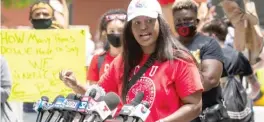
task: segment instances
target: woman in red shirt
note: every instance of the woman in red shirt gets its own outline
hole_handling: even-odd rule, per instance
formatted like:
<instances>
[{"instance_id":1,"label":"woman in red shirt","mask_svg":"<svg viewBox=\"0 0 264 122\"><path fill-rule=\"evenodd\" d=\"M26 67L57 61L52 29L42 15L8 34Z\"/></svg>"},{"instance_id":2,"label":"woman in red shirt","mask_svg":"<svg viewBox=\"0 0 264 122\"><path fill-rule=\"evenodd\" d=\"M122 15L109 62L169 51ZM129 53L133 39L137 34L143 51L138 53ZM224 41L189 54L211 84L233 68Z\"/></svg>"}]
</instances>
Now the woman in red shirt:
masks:
<instances>
[{"instance_id":1,"label":"woman in red shirt","mask_svg":"<svg viewBox=\"0 0 264 122\"><path fill-rule=\"evenodd\" d=\"M195 60L173 35L170 30L168 25L162 17L160 4L155 0L132 0L128 8L128 16L127 23L125 26L123 34L123 50L122 55L117 56L111 64L109 69L100 79L99 85L104 88L106 92L116 92L122 99L122 104L130 103L131 101L139 91L144 93L143 101L148 103L150 107L150 114L145 122L153 122L157 121L164 122L189 122L195 118L200 114L202 105L202 95L203 88L200 75ZM70 84L71 88L76 92L83 94L85 93L85 89L79 85L71 71L62 71L60 77L64 82L66 84ZM139 79L129 89L129 81L145 63L151 55L155 57L153 63Z\"/></svg>"},{"instance_id":2,"label":"woman in red shirt","mask_svg":"<svg viewBox=\"0 0 264 122\"><path fill-rule=\"evenodd\" d=\"M121 48L120 35L123 30L124 25L126 20L126 11L119 9L113 9L115 10L110 10L105 13L101 18L99 26L100 39L106 39L107 41L106 45L104 49L105 50L103 53L95 55L94 56L91 61L91 63L87 73L87 79L90 83L91 84L97 83L101 75L109 69L110 64L117 55L121 52Z\"/></svg>"}]
</instances>

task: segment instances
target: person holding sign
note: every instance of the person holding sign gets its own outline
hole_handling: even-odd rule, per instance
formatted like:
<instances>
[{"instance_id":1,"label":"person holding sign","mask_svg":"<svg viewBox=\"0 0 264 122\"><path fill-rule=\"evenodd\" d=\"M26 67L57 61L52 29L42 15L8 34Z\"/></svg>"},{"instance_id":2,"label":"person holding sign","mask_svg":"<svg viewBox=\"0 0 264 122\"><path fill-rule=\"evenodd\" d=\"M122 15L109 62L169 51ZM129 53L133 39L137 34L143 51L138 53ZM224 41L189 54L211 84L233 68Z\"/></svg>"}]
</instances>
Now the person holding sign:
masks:
<instances>
[{"instance_id":1,"label":"person holding sign","mask_svg":"<svg viewBox=\"0 0 264 122\"><path fill-rule=\"evenodd\" d=\"M182 44L175 38L170 29L162 14L161 7L157 0L132 0L130 3L127 11L128 15L127 20L122 37L123 46L122 54L116 57L111 64L108 70L101 77L99 81L99 85L104 88L106 92L116 92L122 99L123 104L130 103L135 98L136 94L140 91L144 93L143 101L146 101L150 107L150 114L146 120L146 122L187 122L192 120L200 114L202 106L202 97L203 87L201 81L201 77L198 69L196 60L194 58ZM72 88L75 92L83 94L87 91L81 86L74 75L72 71L60 71L60 79L66 84Z\"/></svg>"},{"instance_id":2,"label":"person holding sign","mask_svg":"<svg viewBox=\"0 0 264 122\"><path fill-rule=\"evenodd\" d=\"M42 2L36 2L35 5L34 3L30 9L29 18L32 24L34 29L58 29L67 28L68 24L69 23L66 23L62 24L57 22L55 17L54 14L54 10L50 4L46 2L40 1Z\"/></svg>"},{"instance_id":3,"label":"person holding sign","mask_svg":"<svg viewBox=\"0 0 264 122\"><path fill-rule=\"evenodd\" d=\"M31 6L29 16L30 14L29 18L32 24L34 29L61 29L65 28L64 25L61 24L56 21L54 14L54 10L50 4L46 2L42 1L38 1L40 2L37 2ZM29 102L24 102L23 105L23 111L26 112L36 112L33 109L33 104L35 103Z\"/></svg>"},{"instance_id":4,"label":"person holding sign","mask_svg":"<svg viewBox=\"0 0 264 122\"><path fill-rule=\"evenodd\" d=\"M121 44L120 37L123 30L126 18L126 11L125 11L121 9L113 9L115 10L110 10L105 13L101 18L99 26L100 39L102 40L106 39L107 41L106 45L103 52L99 54L97 54L92 58L90 66L87 73L87 79L90 83L91 84L96 84L99 79L101 75L109 69L110 64L119 53L120 55L121 49Z\"/></svg>"},{"instance_id":5,"label":"person holding sign","mask_svg":"<svg viewBox=\"0 0 264 122\"><path fill-rule=\"evenodd\" d=\"M52 24L52 20L54 20L54 11L53 9L48 3L44 2L38 2L34 4L33 4L31 8L30 7L30 11L29 15L30 14L29 18L33 26L33 28L38 29L48 29Z\"/></svg>"}]
</instances>

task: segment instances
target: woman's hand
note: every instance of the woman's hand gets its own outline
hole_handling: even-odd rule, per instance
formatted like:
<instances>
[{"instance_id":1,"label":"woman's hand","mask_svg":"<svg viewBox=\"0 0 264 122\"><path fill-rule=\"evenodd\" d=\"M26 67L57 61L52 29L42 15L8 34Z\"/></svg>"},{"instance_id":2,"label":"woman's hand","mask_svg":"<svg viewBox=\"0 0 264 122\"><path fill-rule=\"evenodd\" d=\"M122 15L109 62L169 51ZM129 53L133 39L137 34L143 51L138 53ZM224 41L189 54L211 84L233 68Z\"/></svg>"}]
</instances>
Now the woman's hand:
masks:
<instances>
[{"instance_id":1,"label":"woman's hand","mask_svg":"<svg viewBox=\"0 0 264 122\"><path fill-rule=\"evenodd\" d=\"M78 84L78 83L75 76L72 71L66 70L62 70L59 74L60 81L61 79L67 87L68 85L69 88L73 88L77 86Z\"/></svg>"}]
</instances>

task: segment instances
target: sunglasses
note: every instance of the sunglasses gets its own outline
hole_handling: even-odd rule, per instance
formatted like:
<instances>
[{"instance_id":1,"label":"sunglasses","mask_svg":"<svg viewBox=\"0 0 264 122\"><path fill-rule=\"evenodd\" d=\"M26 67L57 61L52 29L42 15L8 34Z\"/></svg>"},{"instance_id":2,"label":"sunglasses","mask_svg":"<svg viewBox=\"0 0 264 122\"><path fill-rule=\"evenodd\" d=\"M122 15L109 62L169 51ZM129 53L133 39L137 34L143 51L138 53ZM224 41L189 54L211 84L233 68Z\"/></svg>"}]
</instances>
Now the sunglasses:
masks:
<instances>
[{"instance_id":1,"label":"sunglasses","mask_svg":"<svg viewBox=\"0 0 264 122\"><path fill-rule=\"evenodd\" d=\"M126 19L126 15L122 14L111 14L113 15L108 15L104 18L108 21L110 21L115 19L124 20Z\"/></svg>"}]
</instances>

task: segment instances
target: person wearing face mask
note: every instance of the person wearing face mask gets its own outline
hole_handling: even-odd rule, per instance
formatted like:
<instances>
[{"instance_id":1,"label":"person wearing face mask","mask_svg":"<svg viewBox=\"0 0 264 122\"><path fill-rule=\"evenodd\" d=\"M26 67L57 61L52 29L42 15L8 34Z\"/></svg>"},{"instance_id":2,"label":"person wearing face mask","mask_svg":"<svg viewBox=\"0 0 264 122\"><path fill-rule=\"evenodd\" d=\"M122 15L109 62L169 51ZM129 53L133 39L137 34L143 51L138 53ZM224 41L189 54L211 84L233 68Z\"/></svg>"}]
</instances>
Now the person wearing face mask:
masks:
<instances>
[{"instance_id":1,"label":"person wearing face mask","mask_svg":"<svg viewBox=\"0 0 264 122\"><path fill-rule=\"evenodd\" d=\"M193 119L198 116L201 111L202 97L202 93L203 89L199 72L195 59L188 51L175 37L172 33L167 23L163 17L160 5L157 0L132 0L129 5L127 12L128 16L127 21L122 34L122 53L115 58L111 64L109 69L102 75L98 83L107 92L114 92L122 98L122 104L129 104L135 97L138 91L144 93L143 101L149 104L150 113L145 122L189 122ZM86 89L79 85L72 71L60 71L60 79L66 84L70 84L69 86L76 92L82 94L86 93Z\"/></svg>"},{"instance_id":2,"label":"person wearing face mask","mask_svg":"<svg viewBox=\"0 0 264 122\"><path fill-rule=\"evenodd\" d=\"M126 18L126 11L125 11L121 9L113 9L115 10L110 10L103 14L100 20L99 28L100 38L102 40L106 39L106 44L103 53L97 54L92 58L90 66L87 73L87 80L88 80L90 84L92 84L96 83L99 79L101 75L109 69L110 64L117 55L120 54L121 50L121 44L120 37L121 33L122 33Z\"/></svg>"},{"instance_id":3,"label":"person wearing face mask","mask_svg":"<svg viewBox=\"0 0 264 122\"><path fill-rule=\"evenodd\" d=\"M42 2L36 2L35 5L34 3L30 9L29 18L29 19L31 22L34 29L46 29L50 28L51 24L52 26L52 22L54 19L54 10L48 3L44 2L40 1Z\"/></svg>"},{"instance_id":4,"label":"person wearing face mask","mask_svg":"<svg viewBox=\"0 0 264 122\"><path fill-rule=\"evenodd\" d=\"M197 32L197 26L199 22L197 16L198 12L197 11L197 7L192 0L182 0L180 1L176 1L173 5L172 9L175 26L176 31L179 35L179 39L182 44L189 49L198 62L199 64L204 90L202 97L203 97L203 111L200 117L196 118L193 122L207 121L203 119L211 115L206 110L212 110L215 115L221 115L218 117L228 118L226 115L226 111L223 105L223 98L221 94L220 80L223 70L224 57L221 48L216 39L212 38L208 36L205 36ZM216 117L212 119L217 119L217 122L223 121L221 119Z\"/></svg>"},{"instance_id":5,"label":"person wearing face mask","mask_svg":"<svg viewBox=\"0 0 264 122\"><path fill-rule=\"evenodd\" d=\"M59 23L55 21L54 16L54 10L47 2L41 1L39 2L37 2L31 6L29 16L30 14L29 19L31 22L34 29L62 29L65 27ZM24 102L23 105L23 111L26 113L32 113L36 111L34 110L33 109L33 102Z\"/></svg>"}]
</instances>

